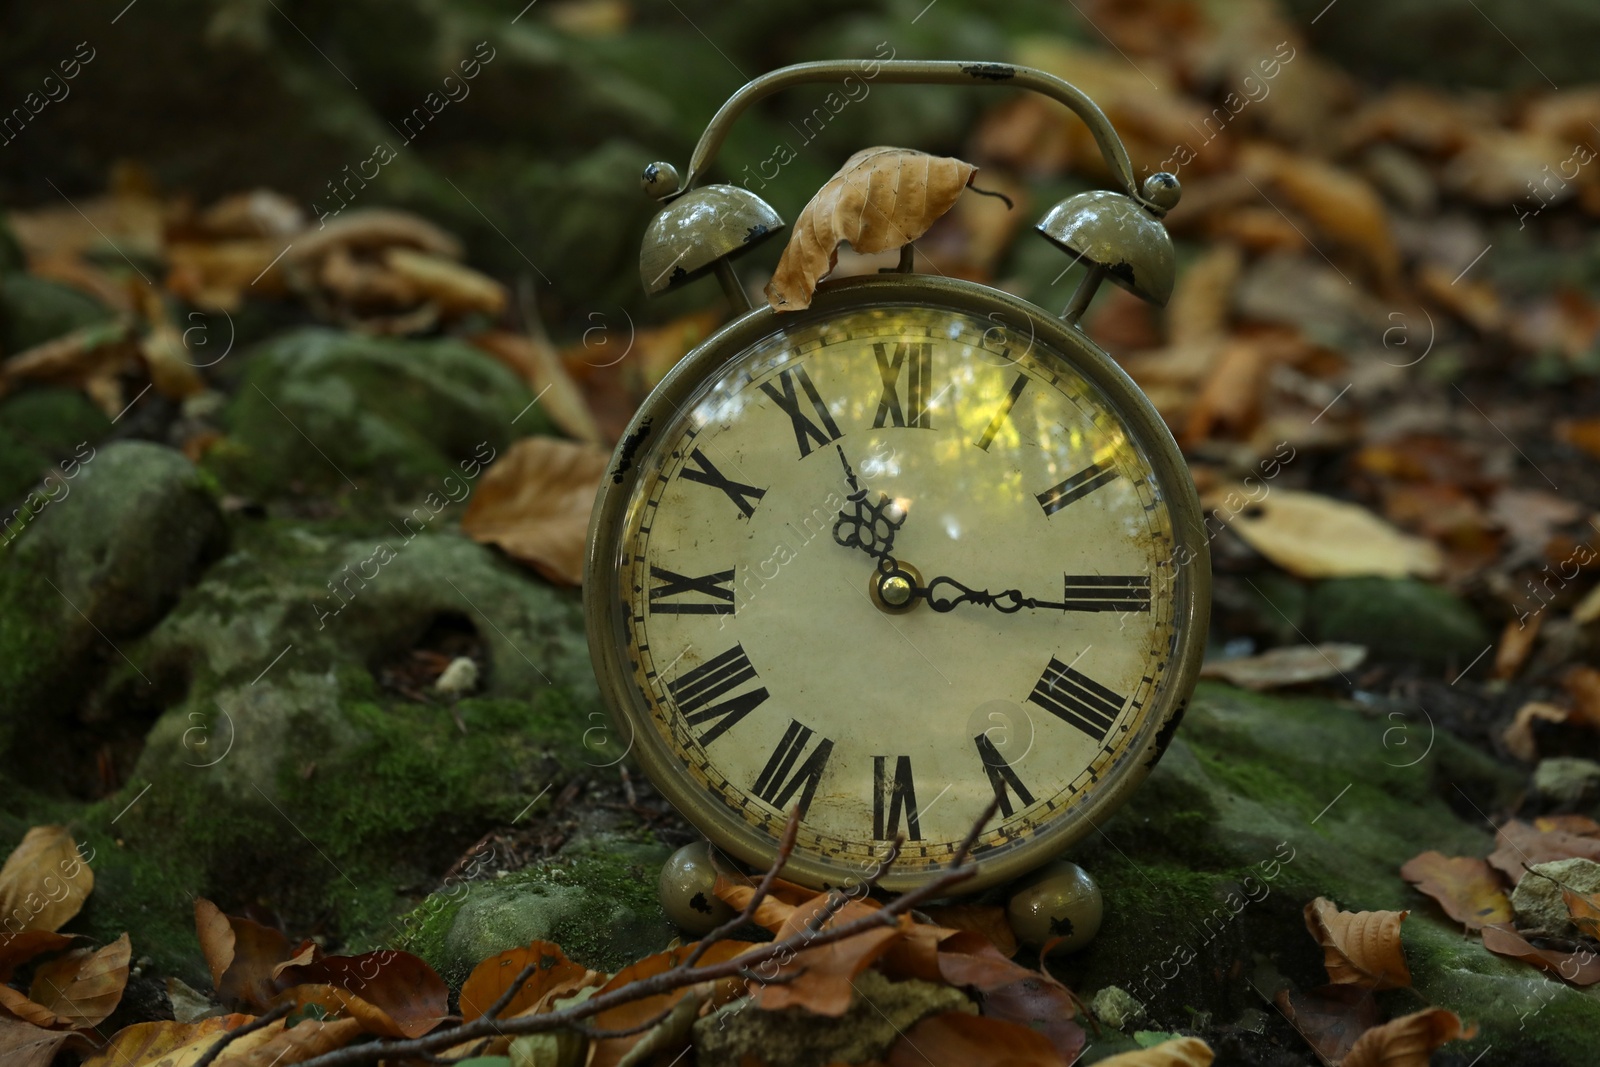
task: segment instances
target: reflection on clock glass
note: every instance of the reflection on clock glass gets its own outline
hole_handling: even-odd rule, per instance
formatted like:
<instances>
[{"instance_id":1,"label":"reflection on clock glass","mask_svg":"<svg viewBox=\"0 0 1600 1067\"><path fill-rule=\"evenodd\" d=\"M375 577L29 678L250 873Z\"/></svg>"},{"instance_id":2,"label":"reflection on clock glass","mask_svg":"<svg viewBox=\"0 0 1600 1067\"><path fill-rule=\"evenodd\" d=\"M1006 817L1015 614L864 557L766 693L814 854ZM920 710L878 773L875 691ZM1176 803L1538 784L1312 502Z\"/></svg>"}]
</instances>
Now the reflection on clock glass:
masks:
<instances>
[{"instance_id":1,"label":"reflection on clock glass","mask_svg":"<svg viewBox=\"0 0 1600 1067\"><path fill-rule=\"evenodd\" d=\"M1172 519L1147 457L1103 395L1039 342L976 314L933 307L879 306L781 328L733 359L666 422L658 412L618 549L628 660L659 735L693 781L737 819L775 840L791 807L803 808L799 850L843 865L879 856L898 835L906 839L896 870L918 872L947 862L985 806L998 797L998 810L978 843L978 856L1003 854L1070 813L1131 750L1171 661L1175 621Z\"/></svg>"}]
</instances>

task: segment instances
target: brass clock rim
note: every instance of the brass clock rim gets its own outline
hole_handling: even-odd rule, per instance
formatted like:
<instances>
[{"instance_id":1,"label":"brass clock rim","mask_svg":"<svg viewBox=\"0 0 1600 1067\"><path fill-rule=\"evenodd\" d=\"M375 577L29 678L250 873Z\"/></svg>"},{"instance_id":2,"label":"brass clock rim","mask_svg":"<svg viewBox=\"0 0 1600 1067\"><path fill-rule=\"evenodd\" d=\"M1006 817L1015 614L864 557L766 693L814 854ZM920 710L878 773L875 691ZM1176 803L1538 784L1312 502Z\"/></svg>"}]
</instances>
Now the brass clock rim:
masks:
<instances>
[{"instance_id":1,"label":"brass clock rim","mask_svg":"<svg viewBox=\"0 0 1600 1067\"><path fill-rule=\"evenodd\" d=\"M591 517L583 589L587 637L600 691L614 724L655 786L691 824L727 853L761 868L771 863L772 843L695 785L656 732L644 696L634 687L618 619L626 617L616 567L624 513L652 445L645 423L668 422L709 376L775 330L852 310L889 305L926 305L982 315L1007 312L1032 325L1033 337L1071 357L1071 368L1095 385L1139 441L1165 494L1172 518L1174 559L1189 558L1187 564L1176 565L1174 625L1180 637L1163 680L1148 704L1149 714L1094 796L1014 850L993 859L977 857L978 873L959 888L963 895L1002 883L1038 868L1093 831L1131 796L1163 753L1194 689L1203 656L1210 608L1211 574L1201 509L1189 471L1168 428L1132 379L1089 337L1025 300L974 282L928 275L879 275L823 283L808 310L778 314L765 304L725 325L677 363L634 414L603 478ZM844 885L861 873L847 861L828 861L796 852L784 869L787 879L818 887ZM889 872L879 884L892 892L909 891L936 876L937 872Z\"/></svg>"}]
</instances>

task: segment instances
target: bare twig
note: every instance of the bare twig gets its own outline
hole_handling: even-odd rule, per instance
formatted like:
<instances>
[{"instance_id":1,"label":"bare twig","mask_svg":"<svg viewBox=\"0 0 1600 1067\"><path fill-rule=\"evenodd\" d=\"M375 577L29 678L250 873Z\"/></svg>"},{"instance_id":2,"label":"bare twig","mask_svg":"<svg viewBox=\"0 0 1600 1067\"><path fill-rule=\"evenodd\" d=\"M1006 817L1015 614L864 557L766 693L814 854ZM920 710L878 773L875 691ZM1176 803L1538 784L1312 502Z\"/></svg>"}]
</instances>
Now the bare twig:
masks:
<instances>
[{"instance_id":1,"label":"bare twig","mask_svg":"<svg viewBox=\"0 0 1600 1067\"><path fill-rule=\"evenodd\" d=\"M680 966L687 967L695 966L711 945L726 938L737 929L752 921L761 904L768 894L791 855L796 842L800 817L800 809L797 805L791 812L780 840L778 852L745 908L736 916L714 929L701 940Z\"/></svg>"},{"instance_id":2,"label":"bare twig","mask_svg":"<svg viewBox=\"0 0 1600 1067\"><path fill-rule=\"evenodd\" d=\"M538 961L534 960L528 963L517 975L509 986L485 1012L483 1017L492 1019L497 1017L511 1002L524 985L538 969Z\"/></svg>"},{"instance_id":3,"label":"bare twig","mask_svg":"<svg viewBox=\"0 0 1600 1067\"><path fill-rule=\"evenodd\" d=\"M248 1023L224 1034L194 1063L193 1067L209 1067L231 1043L249 1034L262 1030L286 1016L293 1010L294 1005L291 1001L280 1004Z\"/></svg>"},{"instance_id":4,"label":"bare twig","mask_svg":"<svg viewBox=\"0 0 1600 1067\"><path fill-rule=\"evenodd\" d=\"M843 941L870 930L896 924L899 918L929 900L941 898L977 872L967 863L972 848L998 806L998 798L985 809L943 873L864 916L817 932L804 929L719 963L696 965L710 945L749 917L725 924L706 938L678 966L559 1010L501 1020L485 1017L413 1039L387 1039L339 1049L303 1061L302 1067L339 1067L426 1056L437 1050L495 1034L516 1035L580 1028L577 1023L615 1008L695 985L746 975L751 967L783 955ZM750 916L776 880L792 848L799 820L792 815L776 858L745 910ZM875 884L887 870L886 864L868 884Z\"/></svg>"}]
</instances>

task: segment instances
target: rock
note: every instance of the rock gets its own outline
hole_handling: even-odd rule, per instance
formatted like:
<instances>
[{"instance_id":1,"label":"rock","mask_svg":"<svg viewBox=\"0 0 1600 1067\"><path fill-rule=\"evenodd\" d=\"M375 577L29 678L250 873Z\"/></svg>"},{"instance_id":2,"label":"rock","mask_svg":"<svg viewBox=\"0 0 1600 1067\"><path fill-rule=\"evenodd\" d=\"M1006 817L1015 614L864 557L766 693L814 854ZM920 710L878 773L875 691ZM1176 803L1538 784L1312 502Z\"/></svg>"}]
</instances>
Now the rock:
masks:
<instances>
[{"instance_id":1,"label":"rock","mask_svg":"<svg viewBox=\"0 0 1600 1067\"><path fill-rule=\"evenodd\" d=\"M1563 886L1583 896L1600 892L1600 863L1582 858L1570 858L1531 866L1517 883L1511 897L1519 929L1541 931L1549 937L1571 937L1577 933L1563 896Z\"/></svg>"},{"instance_id":2,"label":"rock","mask_svg":"<svg viewBox=\"0 0 1600 1067\"><path fill-rule=\"evenodd\" d=\"M1365 577L1323 581L1313 589L1308 606L1308 627L1312 640L1343 641L1367 646L1373 659L1396 660L1419 660L1433 665L1455 660L1462 667L1491 643L1483 624L1466 603L1449 592L1420 580Z\"/></svg>"},{"instance_id":3,"label":"rock","mask_svg":"<svg viewBox=\"0 0 1600 1067\"><path fill-rule=\"evenodd\" d=\"M1095 994L1090 1006L1096 1017L1112 1029L1125 1030L1141 1021L1145 1016L1144 1005L1118 986L1106 986Z\"/></svg>"},{"instance_id":4,"label":"rock","mask_svg":"<svg viewBox=\"0 0 1600 1067\"><path fill-rule=\"evenodd\" d=\"M1555 757L1541 760L1534 772L1533 782L1535 791L1546 801L1570 810L1592 800L1600 793L1600 763L1588 759L1568 757Z\"/></svg>"},{"instance_id":5,"label":"rock","mask_svg":"<svg viewBox=\"0 0 1600 1067\"><path fill-rule=\"evenodd\" d=\"M106 416L79 390L56 387L25 389L0 401L0 502L15 503L54 469L61 479L61 464L75 459L74 453L98 443L112 428ZM4 515L13 509L8 507L0 517L0 528L5 524Z\"/></svg>"},{"instance_id":6,"label":"rock","mask_svg":"<svg viewBox=\"0 0 1600 1067\"><path fill-rule=\"evenodd\" d=\"M114 314L98 301L78 290L56 282L22 273L0 275L0 355L9 356L50 340L79 327L110 320Z\"/></svg>"},{"instance_id":7,"label":"rock","mask_svg":"<svg viewBox=\"0 0 1600 1067\"><path fill-rule=\"evenodd\" d=\"M222 518L197 469L179 452L162 446L130 440L80 452L39 510L21 518L21 532L6 550L14 556L0 572L0 724L15 734L8 740L0 734L0 753L25 740L26 754L10 753L6 763L26 782L54 781L61 767L71 762L69 740L51 727L77 707L83 694L109 671L124 665L127 643L154 625L222 549L226 539ZM148 676L141 679L149 692L161 688Z\"/></svg>"},{"instance_id":8,"label":"rock","mask_svg":"<svg viewBox=\"0 0 1600 1067\"><path fill-rule=\"evenodd\" d=\"M738 1000L695 1022L692 1034L697 1063L704 1067L735 1067L748 1062L760 1062L773 1067L824 1067L837 1063L878 1062L909 1028L925 1016L952 1011L976 1013L976 1007L959 989L920 980L892 981L870 968L853 981L856 995L848 1011L840 1018L823 1018L802 1009L750 1010L749 999Z\"/></svg>"},{"instance_id":9,"label":"rock","mask_svg":"<svg viewBox=\"0 0 1600 1067\"><path fill-rule=\"evenodd\" d=\"M555 857L500 879L464 883L452 894L460 897L452 906L436 909L407 945L431 964L453 985L462 982L477 962L504 950L542 939L556 943L574 960L596 970L615 971L640 958L664 950L677 934L655 898L656 876L671 851L666 846L631 842L612 837L597 837L565 848Z\"/></svg>"},{"instance_id":10,"label":"rock","mask_svg":"<svg viewBox=\"0 0 1600 1067\"><path fill-rule=\"evenodd\" d=\"M267 500L298 492L321 492L348 497L368 510L396 498L435 509L465 499L474 478L514 437L548 431L550 425L538 408L527 409L533 397L516 374L478 350L455 340L407 341L308 329L285 334L254 349L245 357L249 368L227 411L230 435L209 452L205 461L229 490Z\"/></svg>"}]
</instances>

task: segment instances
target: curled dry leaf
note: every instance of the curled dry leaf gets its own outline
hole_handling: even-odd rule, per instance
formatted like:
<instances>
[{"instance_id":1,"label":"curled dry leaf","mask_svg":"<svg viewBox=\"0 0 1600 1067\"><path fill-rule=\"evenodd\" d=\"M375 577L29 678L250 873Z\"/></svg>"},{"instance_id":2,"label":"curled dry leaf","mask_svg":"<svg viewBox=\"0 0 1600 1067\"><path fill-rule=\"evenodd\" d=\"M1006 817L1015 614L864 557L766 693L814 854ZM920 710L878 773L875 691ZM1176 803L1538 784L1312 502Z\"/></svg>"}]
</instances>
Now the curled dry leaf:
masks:
<instances>
[{"instance_id":1,"label":"curled dry leaf","mask_svg":"<svg viewBox=\"0 0 1600 1067\"><path fill-rule=\"evenodd\" d=\"M75 940L74 936L43 930L25 930L15 934L7 934L0 944L0 982L10 981L14 970L40 954L57 951L68 946Z\"/></svg>"},{"instance_id":2,"label":"curled dry leaf","mask_svg":"<svg viewBox=\"0 0 1600 1067\"><path fill-rule=\"evenodd\" d=\"M1437 902L1450 917L1473 931L1488 925L1513 921L1513 910L1500 876L1485 860L1475 857L1447 857L1437 851L1430 850L1416 856L1400 868L1400 876Z\"/></svg>"},{"instance_id":3,"label":"curled dry leaf","mask_svg":"<svg viewBox=\"0 0 1600 1067\"><path fill-rule=\"evenodd\" d=\"M1534 722L1563 723L1569 718L1570 711L1557 705L1539 701L1531 701L1523 704L1514 715L1513 720L1502 733L1501 740L1506 749L1519 759L1529 762L1538 759L1538 750L1534 732Z\"/></svg>"},{"instance_id":4,"label":"curled dry leaf","mask_svg":"<svg viewBox=\"0 0 1600 1067\"><path fill-rule=\"evenodd\" d=\"M47 825L31 828L0 869L0 914L6 917L7 944L23 931L56 931L78 913L94 885L93 871L81 859L75 842L64 826ZM21 928L12 931L10 924L18 915L23 916Z\"/></svg>"},{"instance_id":5,"label":"curled dry leaf","mask_svg":"<svg viewBox=\"0 0 1600 1067\"><path fill-rule=\"evenodd\" d=\"M609 453L595 446L547 437L530 437L516 442L483 474L461 521L462 532L475 541L498 545L512 557L529 564L550 581L576 586L581 584L589 519L600 482L609 460Z\"/></svg>"},{"instance_id":6,"label":"curled dry leaf","mask_svg":"<svg viewBox=\"0 0 1600 1067\"><path fill-rule=\"evenodd\" d=\"M1496 835L1496 849L1488 856L1488 863L1514 882L1520 880L1526 868L1561 859L1582 858L1600 862L1600 838L1560 825L1546 829L1514 819L1502 824Z\"/></svg>"},{"instance_id":7,"label":"curled dry leaf","mask_svg":"<svg viewBox=\"0 0 1600 1067\"><path fill-rule=\"evenodd\" d=\"M276 930L242 917L226 916L209 899L196 898L194 907L198 940L213 977L214 988L224 1005L264 1011L282 987L277 980L277 967L293 954L286 938Z\"/></svg>"},{"instance_id":8,"label":"curled dry leaf","mask_svg":"<svg viewBox=\"0 0 1600 1067\"><path fill-rule=\"evenodd\" d=\"M1199 1038L1181 1037L1144 1049L1135 1050L1109 1057L1098 1062L1105 1067L1208 1067L1213 1062L1214 1054L1208 1045Z\"/></svg>"},{"instance_id":9,"label":"curled dry leaf","mask_svg":"<svg viewBox=\"0 0 1600 1067\"><path fill-rule=\"evenodd\" d=\"M1493 674L1496 679L1507 680L1514 678L1519 673L1532 651L1545 616L1541 613L1527 623L1517 619L1509 620L1503 630L1496 650Z\"/></svg>"},{"instance_id":10,"label":"curled dry leaf","mask_svg":"<svg viewBox=\"0 0 1600 1067\"><path fill-rule=\"evenodd\" d=\"M1065 1067L1066 1063L1046 1037L1024 1025L960 1012L946 1012L925 1017L903 1035L889 1051L886 1061L888 1067L1018 1067Z\"/></svg>"},{"instance_id":11,"label":"curled dry leaf","mask_svg":"<svg viewBox=\"0 0 1600 1067\"><path fill-rule=\"evenodd\" d=\"M437 226L413 214L393 209L359 209L342 213L336 220L298 238L285 258L294 264L319 260L335 247L370 251L396 246L403 246L454 259L460 258L463 249L457 239Z\"/></svg>"},{"instance_id":12,"label":"curled dry leaf","mask_svg":"<svg viewBox=\"0 0 1600 1067\"><path fill-rule=\"evenodd\" d=\"M1276 649L1254 656L1206 662L1201 669L1201 677L1220 678L1245 688L1263 690L1324 680L1354 669L1365 659L1368 650L1362 645L1327 643Z\"/></svg>"},{"instance_id":13,"label":"curled dry leaf","mask_svg":"<svg viewBox=\"0 0 1600 1067\"><path fill-rule=\"evenodd\" d=\"M274 261L285 245L283 239L257 239L209 242L187 241L170 245L167 256L168 272L163 284L169 292L207 311L235 312L242 306L247 290L264 295L282 295L286 290L281 265Z\"/></svg>"},{"instance_id":14,"label":"curled dry leaf","mask_svg":"<svg viewBox=\"0 0 1600 1067\"><path fill-rule=\"evenodd\" d=\"M1562 676L1562 684L1572 702L1574 718L1595 729L1600 729L1600 670L1580 664L1572 666Z\"/></svg>"},{"instance_id":15,"label":"curled dry leaf","mask_svg":"<svg viewBox=\"0 0 1600 1067\"><path fill-rule=\"evenodd\" d=\"M840 941L800 949L789 962L779 968L776 980L758 986L752 993L756 1005L767 1010L798 1006L818 1015L841 1016L848 1010L854 996L853 980L904 935L901 925L887 925L866 930ZM776 934L778 939L804 934L831 899L831 894L821 894L795 909ZM877 909L858 901L848 901L821 928L830 929L870 915Z\"/></svg>"},{"instance_id":16,"label":"curled dry leaf","mask_svg":"<svg viewBox=\"0 0 1600 1067\"><path fill-rule=\"evenodd\" d=\"M1600 893L1590 894L1581 894L1562 886L1563 898L1573 925L1586 937L1600 940Z\"/></svg>"},{"instance_id":17,"label":"curled dry leaf","mask_svg":"<svg viewBox=\"0 0 1600 1067\"><path fill-rule=\"evenodd\" d=\"M241 1054L235 1053L232 1044L218 1062L218 1067L284 1067L348 1045L363 1032L361 1023L354 1019L341 1019L332 1021L304 1020L286 1030L279 1021L260 1032L270 1036L259 1043L252 1042L248 1050ZM249 1041L258 1035L252 1033L241 1041Z\"/></svg>"},{"instance_id":18,"label":"curled dry leaf","mask_svg":"<svg viewBox=\"0 0 1600 1067\"><path fill-rule=\"evenodd\" d=\"M848 241L857 253L870 254L898 249L921 236L932 223L951 208L978 168L953 157L937 157L913 150L879 146L857 151L813 197L798 218L766 292L771 307L781 312L808 308L818 282L836 266L839 244Z\"/></svg>"},{"instance_id":19,"label":"curled dry leaf","mask_svg":"<svg viewBox=\"0 0 1600 1067\"><path fill-rule=\"evenodd\" d=\"M1018 949L1018 943L1007 918L1005 909L998 905L964 904L938 905L922 909L938 926L953 930L974 932L986 938L1004 956L1013 957Z\"/></svg>"},{"instance_id":20,"label":"curled dry leaf","mask_svg":"<svg viewBox=\"0 0 1600 1067\"><path fill-rule=\"evenodd\" d=\"M493 279L471 268L442 257L403 247L391 247L384 252L384 261L390 270L411 284L420 296L435 303L446 316L476 312L497 317L506 308L507 296L504 288Z\"/></svg>"},{"instance_id":21,"label":"curled dry leaf","mask_svg":"<svg viewBox=\"0 0 1600 1067\"><path fill-rule=\"evenodd\" d=\"M1349 172L1302 155L1296 155L1256 142L1242 152L1243 169L1258 180L1270 180L1286 201L1330 239L1353 250L1380 284L1388 286L1398 278L1399 254L1381 197L1367 181Z\"/></svg>"},{"instance_id":22,"label":"curled dry leaf","mask_svg":"<svg viewBox=\"0 0 1600 1067\"><path fill-rule=\"evenodd\" d=\"M1459 1017L1445 1009L1429 1008L1422 1011L1398 1018L1367 1031L1355 1043L1339 1067L1428 1067L1432 1052L1447 1042L1472 1035L1473 1031L1464 1031Z\"/></svg>"},{"instance_id":23,"label":"curled dry leaf","mask_svg":"<svg viewBox=\"0 0 1600 1067\"><path fill-rule=\"evenodd\" d=\"M1301 578L1318 578L1365 576L1402 577L1408 575L1431 577L1441 572L1443 556L1432 543L1404 534L1360 506L1308 492L1278 489L1233 517L1228 524L1243 540L1272 562Z\"/></svg>"},{"instance_id":24,"label":"curled dry leaf","mask_svg":"<svg viewBox=\"0 0 1600 1067\"><path fill-rule=\"evenodd\" d=\"M1484 948L1499 955L1521 960L1549 972L1574 985L1584 987L1600 982L1600 961L1595 952L1587 948L1572 952L1536 948L1508 925L1484 926L1482 933Z\"/></svg>"},{"instance_id":25,"label":"curled dry leaf","mask_svg":"<svg viewBox=\"0 0 1600 1067\"><path fill-rule=\"evenodd\" d=\"M229 1014L187 1023L164 1021L137 1023L120 1029L106 1045L87 1058L80 1067L186 1067L200 1058L221 1035L252 1021L254 1016L243 1014ZM247 1051L252 1040L263 1042L269 1039L273 1031L266 1029L257 1034L247 1035L229 1046L231 1052Z\"/></svg>"},{"instance_id":26,"label":"curled dry leaf","mask_svg":"<svg viewBox=\"0 0 1600 1067\"><path fill-rule=\"evenodd\" d=\"M370 1031L385 1036L414 1038L429 1032L448 1018L448 989L442 978L418 956L402 951L383 950L352 956L327 956L310 963L277 968L277 981L283 988L305 984L332 988L347 1010Z\"/></svg>"},{"instance_id":27,"label":"curled dry leaf","mask_svg":"<svg viewBox=\"0 0 1600 1067\"><path fill-rule=\"evenodd\" d=\"M776 934L799 906L816 896L814 890L778 878L756 909L752 922ZM742 875L731 876L719 870L712 893L737 911L742 911L754 895L757 887L748 880L738 880Z\"/></svg>"},{"instance_id":28,"label":"curled dry leaf","mask_svg":"<svg viewBox=\"0 0 1600 1067\"><path fill-rule=\"evenodd\" d=\"M464 1022L470 1022L484 1015L528 964L536 964L537 968L503 1010L502 1017L510 1017L539 1008L555 997L569 995L588 984L599 984L595 973L567 958L558 945L544 941L534 941L529 946L506 950L482 961L472 971L460 991L459 1004Z\"/></svg>"},{"instance_id":29,"label":"curled dry leaf","mask_svg":"<svg viewBox=\"0 0 1600 1067\"><path fill-rule=\"evenodd\" d=\"M1400 932L1401 923L1409 913L1405 911L1345 912L1325 898L1319 897L1305 907L1304 914L1308 930L1324 951L1324 961L1331 983L1337 985L1356 985L1375 990L1406 988L1412 983L1404 956Z\"/></svg>"},{"instance_id":30,"label":"curled dry leaf","mask_svg":"<svg viewBox=\"0 0 1600 1067\"><path fill-rule=\"evenodd\" d=\"M669 1011L689 991L680 989L617 1006L592 1017L589 1024L600 1030L620 1030L643 1024ZM680 964L696 948L693 943L647 957L621 970L602 986L595 995L602 995L637 981L658 975ZM600 1039L594 1044L588 1067L615 1067L635 1044L644 1038L642 1033L625 1037ZM754 947L751 942L721 941L710 946L699 962L703 965L725 962Z\"/></svg>"},{"instance_id":31,"label":"curled dry leaf","mask_svg":"<svg viewBox=\"0 0 1600 1067\"><path fill-rule=\"evenodd\" d=\"M36 969L27 996L6 985L0 985L0 1005L20 1019L45 1028L85 1029L96 1026L110 1016L121 999L128 980L131 944L125 933L116 941L98 950L88 948L71 951L44 963Z\"/></svg>"}]
</instances>

